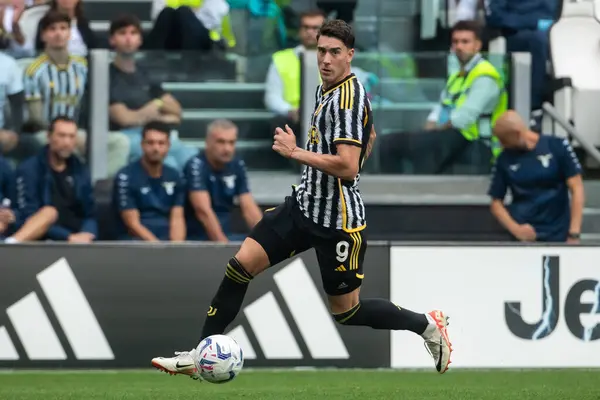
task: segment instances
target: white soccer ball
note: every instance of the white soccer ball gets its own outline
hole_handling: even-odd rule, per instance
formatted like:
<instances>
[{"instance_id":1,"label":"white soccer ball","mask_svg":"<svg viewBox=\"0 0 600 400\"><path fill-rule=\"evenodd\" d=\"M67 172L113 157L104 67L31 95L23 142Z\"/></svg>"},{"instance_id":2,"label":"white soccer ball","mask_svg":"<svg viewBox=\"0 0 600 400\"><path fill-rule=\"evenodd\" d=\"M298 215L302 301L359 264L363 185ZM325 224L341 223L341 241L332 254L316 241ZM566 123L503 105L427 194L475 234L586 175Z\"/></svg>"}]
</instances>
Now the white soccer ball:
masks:
<instances>
[{"instance_id":1,"label":"white soccer ball","mask_svg":"<svg viewBox=\"0 0 600 400\"><path fill-rule=\"evenodd\" d=\"M196 362L199 373L202 379L208 382L219 384L229 382L235 378L243 368L244 359L242 350L236 341L228 336L222 335L214 335L208 337L201 341L197 347L197 358Z\"/></svg>"}]
</instances>

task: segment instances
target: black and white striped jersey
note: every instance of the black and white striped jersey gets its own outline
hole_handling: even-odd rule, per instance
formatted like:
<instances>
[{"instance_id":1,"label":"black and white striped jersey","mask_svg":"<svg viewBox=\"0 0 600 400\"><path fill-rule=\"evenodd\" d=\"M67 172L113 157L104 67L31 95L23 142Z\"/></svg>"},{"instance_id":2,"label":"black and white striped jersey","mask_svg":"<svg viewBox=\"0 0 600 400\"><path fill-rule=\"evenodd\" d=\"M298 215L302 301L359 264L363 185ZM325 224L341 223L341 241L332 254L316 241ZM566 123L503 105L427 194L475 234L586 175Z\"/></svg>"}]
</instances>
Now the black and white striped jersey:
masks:
<instances>
[{"instance_id":1,"label":"black and white striped jersey","mask_svg":"<svg viewBox=\"0 0 600 400\"><path fill-rule=\"evenodd\" d=\"M43 54L32 62L25 72L24 83L25 96L27 101L42 101L45 121L49 122L58 116L67 116L73 119L77 119L80 111L82 100L86 87L88 72L87 60L82 57L71 55L66 65L56 65L47 54Z\"/></svg>"},{"instance_id":2,"label":"black and white striped jersey","mask_svg":"<svg viewBox=\"0 0 600 400\"><path fill-rule=\"evenodd\" d=\"M313 114L307 142L306 149L315 153L336 155L337 151L336 144L349 144L362 148L359 163L359 173L362 168L372 125L372 109L365 90L353 73L327 91L323 90L322 85L317 89L315 110ZM366 227L365 207L358 188L359 175L352 181L347 181L326 174L314 168L306 166L303 172L301 182L295 189L296 198L300 208L304 215L319 225L328 228L339 229L348 232L360 231Z\"/></svg>"}]
</instances>

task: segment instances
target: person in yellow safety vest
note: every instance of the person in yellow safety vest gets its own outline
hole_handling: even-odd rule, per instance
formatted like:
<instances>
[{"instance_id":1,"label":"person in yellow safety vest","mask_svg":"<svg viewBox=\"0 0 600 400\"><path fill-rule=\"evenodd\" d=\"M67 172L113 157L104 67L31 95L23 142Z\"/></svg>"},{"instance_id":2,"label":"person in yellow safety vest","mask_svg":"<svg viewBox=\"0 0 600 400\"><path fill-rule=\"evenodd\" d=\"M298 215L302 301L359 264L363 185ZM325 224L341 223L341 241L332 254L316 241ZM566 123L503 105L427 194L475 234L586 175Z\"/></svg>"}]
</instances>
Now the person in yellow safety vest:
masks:
<instances>
[{"instance_id":1,"label":"person in yellow safety vest","mask_svg":"<svg viewBox=\"0 0 600 400\"><path fill-rule=\"evenodd\" d=\"M436 174L452 172L454 166L464 166L462 173L472 173L481 174L489 172L493 160L502 150L492 134L492 129L496 121L508 108L508 98L504 82L498 70L479 53L481 49L481 33L479 24L474 21L460 21L453 27L452 38L452 50L460 62L460 69L450 76L440 97L440 101L428 116L424 131L413 134L392 135L381 142L382 154L384 167L391 167L403 158L409 158L413 161L414 173Z\"/></svg>"},{"instance_id":2,"label":"person in yellow safety vest","mask_svg":"<svg viewBox=\"0 0 600 400\"><path fill-rule=\"evenodd\" d=\"M283 126L287 123L294 131L298 131L299 121L299 109L301 97L301 68L299 56L306 49L315 50L317 43L317 37L320 27L325 21L325 14L320 10L313 10L301 13L300 20L299 38L301 44L296 47L279 51L273 54L272 61L267 74L265 95L264 99L266 108L278 116L274 118L272 131L279 126Z\"/></svg>"},{"instance_id":3,"label":"person in yellow safety vest","mask_svg":"<svg viewBox=\"0 0 600 400\"><path fill-rule=\"evenodd\" d=\"M155 24L147 39L148 48L153 49L184 50L210 50L215 46L233 48L237 43L233 32L229 15L230 7L226 0L153 0L151 15ZM178 37L172 37L173 33Z\"/></svg>"}]
</instances>

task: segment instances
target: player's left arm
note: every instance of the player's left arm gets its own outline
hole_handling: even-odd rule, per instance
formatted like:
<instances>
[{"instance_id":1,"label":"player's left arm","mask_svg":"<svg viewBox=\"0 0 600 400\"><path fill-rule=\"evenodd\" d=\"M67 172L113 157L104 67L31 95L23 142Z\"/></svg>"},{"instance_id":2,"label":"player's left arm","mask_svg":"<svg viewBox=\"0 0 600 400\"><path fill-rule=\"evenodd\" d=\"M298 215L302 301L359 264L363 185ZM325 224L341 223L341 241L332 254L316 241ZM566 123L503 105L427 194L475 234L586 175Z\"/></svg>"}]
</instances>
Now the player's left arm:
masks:
<instances>
[{"instance_id":1,"label":"player's left arm","mask_svg":"<svg viewBox=\"0 0 600 400\"><path fill-rule=\"evenodd\" d=\"M568 140L564 139L556 152L561 171L564 175L568 187L571 195L570 216L570 222L569 233L579 235L581 232L582 219L585 200L584 187L582 177L582 167Z\"/></svg>"},{"instance_id":2,"label":"player's left arm","mask_svg":"<svg viewBox=\"0 0 600 400\"><path fill-rule=\"evenodd\" d=\"M186 231L186 226L184 213L185 193L186 186L183 177L180 176L176 183L174 196L175 196L173 204L170 213L169 228L170 226L169 237L171 241L185 241L187 232Z\"/></svg>"}]
</instances>

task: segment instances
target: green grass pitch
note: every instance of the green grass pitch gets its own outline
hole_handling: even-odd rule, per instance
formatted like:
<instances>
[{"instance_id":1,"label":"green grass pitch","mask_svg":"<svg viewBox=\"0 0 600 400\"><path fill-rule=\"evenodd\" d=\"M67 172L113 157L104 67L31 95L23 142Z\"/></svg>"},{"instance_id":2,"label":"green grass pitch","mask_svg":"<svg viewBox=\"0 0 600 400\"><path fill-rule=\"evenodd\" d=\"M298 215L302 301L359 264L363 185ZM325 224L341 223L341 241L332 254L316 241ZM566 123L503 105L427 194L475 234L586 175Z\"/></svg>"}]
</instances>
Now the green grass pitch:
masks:
<instances>
[{"instance_id":1,"label":"green grass pitch","mask_svg":"<svg viewBox=\"0 0 600 400\"><path fill-rule=\"evenodd\" d=\"M122 371L80 372L72 371L40 372L0 372L0 400L147 400L242 399L275 400L291 399L298 400L342 399L453 400L525 400L532 399L555 400L600 400L600 370L532 370L514 371L500 370L480 371L455 369L441 376L434 372L412 371L327 370L319 371L277 371L245 370L231 383L220 385L197 382L182 376L171 376L154 371Z\"/></svg>"}]
</instances>

